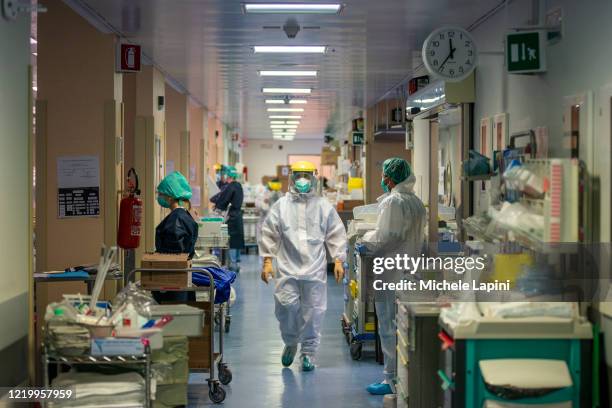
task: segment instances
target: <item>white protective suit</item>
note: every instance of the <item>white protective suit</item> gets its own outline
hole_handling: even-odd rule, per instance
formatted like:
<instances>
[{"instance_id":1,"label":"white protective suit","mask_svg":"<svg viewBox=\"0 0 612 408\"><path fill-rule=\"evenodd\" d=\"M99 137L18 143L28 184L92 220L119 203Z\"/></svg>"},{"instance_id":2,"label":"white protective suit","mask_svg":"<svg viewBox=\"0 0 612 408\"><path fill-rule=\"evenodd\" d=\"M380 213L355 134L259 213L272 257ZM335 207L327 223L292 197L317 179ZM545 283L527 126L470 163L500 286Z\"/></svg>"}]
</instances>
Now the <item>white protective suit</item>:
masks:
<instances>
[{"instance_id":1,"label":"white protective suit","mask_svg":"<svg viewBox=\"0 0 612 408\"><path fill-rule=\"evenodd\" d=\"M424 230L426 223L426 211L422 201L412 192L416 178L412 175L397 185L388 193L378 198L379 210L376 229L366 233L362 239L369 253L376 257L389 257L394 258L398 254L405 254L416 257L420 256L424 239ZM396 345L395 306L396 295L394 291L375 291L375 303L382 349L384 356L384 372L386 382L391 385L396 373ZM380 277L384 282L399 282L402 278L401 271L391 270L383 273Z\"/></svg>"},{"instance_id":2,"label":"white protective suit","mask_svg":"<svg viewBox=\"0 0 612 408\"><path fill-rule=\"evenodd\" d=\"M288 346L296 346L301 343L301 354L314 356L320 342L320 329L327 305L326 281L327 277L326 246L333 259L339 259L344 262L346 257L347 241L345 228L335 209L327 200L312 193L300 194L289 192L277 201L271 208L262 228L262 234L259 244L259 256L276 258L278 274L275 289L275 313L278 320L283 341Z\"/></svg>"}]
</instances>

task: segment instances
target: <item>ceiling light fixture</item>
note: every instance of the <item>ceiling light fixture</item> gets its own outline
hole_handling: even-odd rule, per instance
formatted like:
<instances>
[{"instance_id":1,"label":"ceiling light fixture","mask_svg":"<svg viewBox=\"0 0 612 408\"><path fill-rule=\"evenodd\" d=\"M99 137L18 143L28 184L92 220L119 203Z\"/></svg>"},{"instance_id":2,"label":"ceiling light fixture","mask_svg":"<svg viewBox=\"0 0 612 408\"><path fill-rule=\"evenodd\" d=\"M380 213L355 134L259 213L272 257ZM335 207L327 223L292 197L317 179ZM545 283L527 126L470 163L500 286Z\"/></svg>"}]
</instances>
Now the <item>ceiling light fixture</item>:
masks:
<instances>
[{"instance_id":1,"label":"ceiling light fixture","mask_svg":"<svg viewBox=\"0 0 612 408\"><path fill-rule=\"evenodd\" d=\"M268 117L270 118L268 119L302 119L302 116L298 115L272 115Z\"/></svg>"},{"instance_id":2,"label":"ceiling light fixture","mask_svg":"<svg viewBox=\"0 0 612 408\"><path fill-rule=\"evenodd\" d=\"M342 11L343 5L339 3L322 3L318 4L306 3L243 3L243 11L246 13L261 13L284 14L338 14Z\"/></svg>"},{"instance_id":3,"label":"ceiling light fixture","mask_svg":"<svg viewBox=\"0 0 612 408\"><path fill-rule=\"evenodd\" d=\"M308 101L305 99L292 99L288 102L291 104L307 104Z\"/></svg>"},{"instance_id":4,"label":"ceiling light fixture","mask_svg":"<svg viewBox=\"0 0 612 408\"><path fill-rule=\"evenodd\" d=\"M258 72L260 76L269 76L292 77L317 77L317 71L291 71L269 70L262 70Z\"/></svg>"},{"instance_id":5,"label":"ceiling light fixture","mask_svg":"<svg viewBox=\"0 0 612 408\"><path fill-rule=\"evenodd\" d=\"M323 54L327 51L327 46L320 46L315 46L253 46L253 51L256 53L310 53Z\"/></svg>"},{"instance_id":6,"label":"ceiling light fixture","mask_svg":"<svg viewBox=\"0 0 612 408\"><path fill-rule=\"evenodd\" d=\"M272 124L274 125L270 125L271 129L297 129L298 125L276 125Z\"/></svg>"},{"instance_id":7,"label":"ceiling light fixture","mask_svg":"<svg viewBox=\"0 0 612 408\"><path fill-rule=\"evenodd\" d=\"M302 108L268 108L267 111L270 112L304 112L304 109Z\"/></svg>"},{"instance_id":8,"label":"ceiling light fixture","mask_svg":"<svg viewBox=\"0 0 612 408\"><path fill-rule=\"evenodd\" d=\"M262 91L263 93L274 94L309 94L313 91L312 90L311 88L263 88Z\"/></svg>"},{"instance_id":9,"label":"ceiling light fixture","mask_svg":"<svg viewBox=\"0 0 612 408\"><path fill-rule=\"evenodd\" d=\"M285 104L285 100L281 99L268 99L264 101L266 102L264 103L269 104Z\"/></svg>"},{"instance_id":10,"label":"ceiling light fixture","mask_svg":"<svg viewBox=\"0 0 612 408\"><path fill-rule=\"evenodd\" d=\"M299 125L300 123L300 121L291 121L289 120L285 122L286 124L291 125Z\"/></svg>"}]
</instances>

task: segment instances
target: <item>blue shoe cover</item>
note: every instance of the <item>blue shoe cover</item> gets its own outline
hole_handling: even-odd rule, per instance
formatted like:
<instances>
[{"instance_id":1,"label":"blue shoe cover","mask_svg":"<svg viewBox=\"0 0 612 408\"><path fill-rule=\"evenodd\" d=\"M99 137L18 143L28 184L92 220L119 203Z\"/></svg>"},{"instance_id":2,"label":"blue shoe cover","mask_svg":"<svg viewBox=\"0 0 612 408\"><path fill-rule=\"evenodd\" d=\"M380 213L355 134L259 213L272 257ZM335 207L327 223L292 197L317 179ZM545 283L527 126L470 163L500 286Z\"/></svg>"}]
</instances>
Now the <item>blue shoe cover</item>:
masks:
<instances>
[{"instance_id":1,"label":"blue shoe cover","mask_svg":"<svg viewBox=\"0 0 612 408\"><path fill-rule=\"evenodd\" d=\"M302 359L302 370L306 372L312 371L315 369L315 365L314 364L309 356L303 356Z\"/></svg>"},{"instance_id":2,"label":"blue shoe cover","mask_svg":"<svg viewBox=\"0 0 612 408\"><path fill-rule=\"evenodd\" d=\"M367 388L367 390L370 394L377 395L383 395L392 394L393 392L390 385L386 383L372 383L374 384L370 384Z\"/></svg>"},{"instance_id":3,"label":"blue shoe cover","mask_svg":"<svg viewBox=\"0 0 612 408\"><path fill-rule=\"evenodd\" d=\"M297 350L297 346L288 346L286 345L283 350L281 362L282 361L282 366L287 367L291 366L294 360Z\"/></svg>"}]
</instances>

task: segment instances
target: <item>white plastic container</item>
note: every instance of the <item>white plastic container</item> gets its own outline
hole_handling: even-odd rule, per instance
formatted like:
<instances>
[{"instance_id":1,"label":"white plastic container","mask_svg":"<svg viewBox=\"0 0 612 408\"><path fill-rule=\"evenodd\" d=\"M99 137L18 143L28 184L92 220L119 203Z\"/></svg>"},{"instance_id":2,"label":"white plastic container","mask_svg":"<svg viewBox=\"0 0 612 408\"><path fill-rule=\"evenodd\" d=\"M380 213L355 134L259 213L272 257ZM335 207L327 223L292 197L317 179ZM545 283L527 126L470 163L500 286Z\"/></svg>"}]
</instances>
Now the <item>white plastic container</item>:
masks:
<instances>
[{"instance_id":1,"label":"white plastic container","mask_svg":"<svg viewBox=\"0 0 612 408\"><path fill-rule=\"evenodd\" d=\"M197 337L202 336L202 328L204 325L204 311L197 308L185 305L155 305L151 307L151 319L158 319L166 315L172 316L173 320L163 327L163 336L180 336Z\"/></svg>"}]
</instances>

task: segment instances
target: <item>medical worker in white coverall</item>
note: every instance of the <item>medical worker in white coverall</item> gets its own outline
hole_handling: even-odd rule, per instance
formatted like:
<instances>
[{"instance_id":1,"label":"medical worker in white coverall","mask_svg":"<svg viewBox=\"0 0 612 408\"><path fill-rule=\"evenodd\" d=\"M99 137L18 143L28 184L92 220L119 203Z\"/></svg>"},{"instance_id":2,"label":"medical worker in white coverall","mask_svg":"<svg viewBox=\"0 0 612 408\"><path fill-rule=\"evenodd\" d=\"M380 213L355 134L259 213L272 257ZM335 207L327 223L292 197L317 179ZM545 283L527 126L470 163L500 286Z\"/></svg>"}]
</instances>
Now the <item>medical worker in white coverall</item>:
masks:
<instances>
[{"instance_id":1,"label":"medical worker in white coverall","mask_svg":"<svg viewBox=\"0 0 612 408\"><path fill-rule=\"evenodd\" d=\"M316 194L316 167L310 162L297 162L291 166L290 183L289 191L272 206L262 228L261 238L259 242L259 252L263 259L262 280L268 284L269 279L275 277L272 261L275 257L279 276L275 288L275 313L279 323L282 338L285 345L282 356L281 362L286 368L292 364L300 344L302 371L312 371L315 367L314 359L321 339L321 326L327 307L326 247L334 261L334 273L336 281L340 282L344 275L344 262L346 257L347 241L345 228L334 207L325 199Z\"/></svg>"},{"instance_id":2,"label":"medical worker in white coverall","mask_svg":"<svg viewBox=\"0 0 612 408\"><path fill-rule=\"evenodd\" d=\"M385 257L394 258L398 254L414 257L421 257L426 219L426 211L422 201L413 193L414 185L416 180L407 161L400 158L388 158L383 164L381 185L385 194L378 198L378 215L376 228L366 233L362 239L363 245L361 249L376 257ZM366 388L371 394L380 395L394 394L393 380L396 375L396 341L395 310L396 292L392 291L375 291L375 305L382 350L384 355L384 381L370 385ZM398 282L403 278L401 270L386 270L380 276L383 282Z\"/></svg>"}]
</instances>

